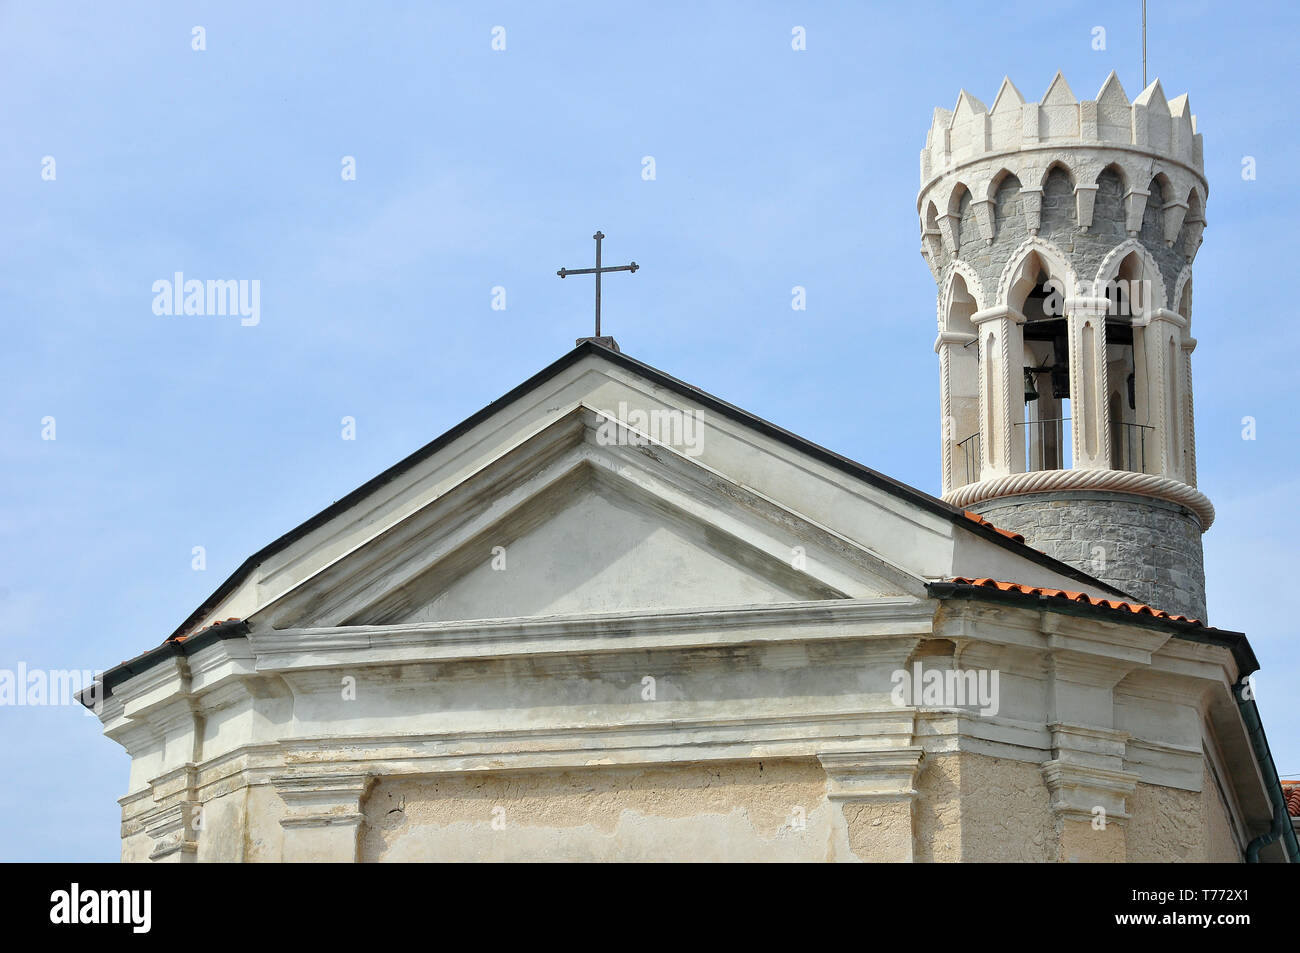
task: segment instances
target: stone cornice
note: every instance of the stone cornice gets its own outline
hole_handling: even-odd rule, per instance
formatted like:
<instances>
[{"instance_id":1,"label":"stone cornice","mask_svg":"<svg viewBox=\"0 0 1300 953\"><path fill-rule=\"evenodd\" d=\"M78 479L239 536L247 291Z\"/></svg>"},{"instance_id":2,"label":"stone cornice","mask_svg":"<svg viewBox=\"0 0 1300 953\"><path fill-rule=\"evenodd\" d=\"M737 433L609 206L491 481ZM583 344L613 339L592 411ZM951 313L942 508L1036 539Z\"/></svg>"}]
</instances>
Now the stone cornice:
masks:
<instances>
[{"instance_id":1,"label":"stone cornice","mask_svg":"<svg viewBox=\"0 0 1300 953\"><path fill-rule=\"evenodd\" d=\"M840 600L753 607L610 613L528 619L380 626L357 626L251 631L249 638L258 657L257 670L262 673L318 668L326 664L380 664L568 654L594 655L643 650L726 646L768 641L781 642L929 634L935 606L925 599L887 598L875 600Z\"/></svg>"}]
</instances>

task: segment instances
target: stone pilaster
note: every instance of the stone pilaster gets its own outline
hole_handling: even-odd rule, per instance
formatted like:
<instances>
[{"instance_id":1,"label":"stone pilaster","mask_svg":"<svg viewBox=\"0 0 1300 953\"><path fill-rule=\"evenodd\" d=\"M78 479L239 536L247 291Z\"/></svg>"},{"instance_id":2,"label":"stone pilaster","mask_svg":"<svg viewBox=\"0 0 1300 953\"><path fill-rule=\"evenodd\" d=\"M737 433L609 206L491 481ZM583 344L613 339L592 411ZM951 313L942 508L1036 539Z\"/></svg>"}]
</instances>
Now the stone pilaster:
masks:
<instances>
[{"instance_id":1,"label":"stone pilaster","mask_svg":"<svg viewBox=\"0 0 1300 953\"><path fill-rule=\"evenodd\" d=\"M274 780L272 784L286 806L286 814L280 821L284 834L282 861L319 863L338 862L354 863L358 861L359 833L364 818L361 803L373 779L365 775L285 776Z\"/></svg>"},{"instance_id":2,"label":"stone pilaster","mask_svg":"<svg viewBox=\"0 0 1300 953\"><path fill-rule=\"evenodd\" d=\"M154 862L183 863L195 862L197 855L201 808L195 791L196 769L194 763L188 763L151 781L152 798L159 806L148 814L144 822L144 829L154 844L148 858Z\"/></svg>"},{"instance_id":3,"label":"stone pilaster","mask_svg":"<svg viewBox=\"0 0 1300 953\"><path fill-rule=\"evenodd\" d=\"M917 795L916 780L923 756L921 747L905 747L858 752L827 752L817 756L828 776L828 800L838 810L846 832L851 853L860 861L911 863L915 858L913 805Z\"/></svg>"},{"instance_id":4,"label":"stone pilaster","mask_svg":"<svg viewBox=\"0 0 1300 953\"><path fill-rule=\"evenodd\" d=\"M149 854L149 860L156 863L190 863L196 861L198 848L197 833L192 822L197 815L198 805L192 802L182 802L160 810L152 815L145 825L145 831L153 841L153 848Z\"/></svg>"},{"instance_id":5,"label":"stone pilaster","mask_svg":"<svg viewBox=\"0 0 1300 953\"><path fill-rule=\"evenodd\" d=\"M1135 791L1139 775L1124 771L1124 758L1129 734L1113 728L1114 688L1133 667L1129 661L1083 654L1064 648L1058 619L1045 629L1050 641L1061 643L1052 656L1050 695L1052 758L1043 763L1042 772L1057 822L1060 861L1125 861L1126 855L1127 800ZM1165 637L1156 634L1147 648L1152 651ZM1103 712L1107 723L1095 723Z\"/></svg>"},{"instance_id":6,"label":"stone pilaster","mask_svg":"<svg viewBox=\"0 0 1300 953\"><path fill-rule=\"evenodd\" d=\"M1051 806L1056 815L1059 838L1059 860L1066 862L1124 862L1127 858L1128 799L1134 796L1140 775L1122 770L1127 733L1078 725L1051 724L1054 758L1042 764L1043 777L1051 797Z\"/></svg>"}]
</instances>

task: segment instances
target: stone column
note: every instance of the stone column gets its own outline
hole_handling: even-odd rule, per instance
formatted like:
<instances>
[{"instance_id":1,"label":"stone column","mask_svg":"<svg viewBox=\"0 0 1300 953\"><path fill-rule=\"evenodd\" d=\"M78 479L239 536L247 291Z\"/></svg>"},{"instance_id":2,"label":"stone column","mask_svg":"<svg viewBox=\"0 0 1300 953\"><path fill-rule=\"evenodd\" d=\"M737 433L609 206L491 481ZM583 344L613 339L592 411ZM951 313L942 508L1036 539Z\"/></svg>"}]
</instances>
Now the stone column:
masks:
<instances>
[{"instance_id":1,"label":"stone column","mask_svg":"<svg viewBox=\"0 0 1300 953\"><path fill-rule=\"evenodd\" d=\"M968 478L964 451L957 448L959 442L978 432L978 397L973 403L968 396L973 390L978 396L978 385L971 379L978 376L975 360L975 334L944 330L938 334L934 347L940 359L941 389L941 428L944 492L980 479L978 456L973 460L973 469Z\"/></svg>"},{"instance_id":2,"label":"stone column","mask_svg":"<svg viewBox=\"0 0 1300 953\"><path fill-rule=\"evenodd\" d=\"M308 862L315 863L342 862L355 863L359 858L359 834L364 816L361 810L361 803L373 779L367 775L285 776L272 781L273 786L286 805L286 814L280 821L284 834L282 858L284 862Z\"/></svg>"},{"instance_id":3,"label":"stone column","mask_svg":"<svg viewBox=\"0 0 1300 953\"><path fill-rule=\"evenodd\" d=\"M837 810L847 835L849 850L860 861L910 863L915 859L913 805L917 794L915 783L923 756L922 748L910 746L861 752L827 752L817 756L828 776L828 799Z\"/></svg>"},{"instance_id":4,"label":"stone column","mask_svg":"<svg viewBox=\"0 0 1300 953\"><path fill-rule=\"evenodd\" d=\"M1107 372L1108 368L1105 320L1109 303L1105 297L1071 297L1065 301L1069 347L1072 450L1073 456L1072 469L1106 469L1110 467L1110 440Z\"/></svg>"},{"instance_id":5,"label":"stone column","mask_svg":"<svg viewBox=\"0 0 1300 953\"><path fill-rule=\"evenodd\" d=\"M1171 479L1187 482L1184 452L1183 375L1187 360L1183 348L1183 330L1188 322L1179 313L1165 309L1156 309L1134 320L1135 333L1141 333L1141 366L1146 376L1146 387L1138 386L1140 415L1144 408L1154 428L1154 441L1160 468L1154 472Z\"/></svg>"},{"instance_id":6,"label":"stone column","mask_svg":"<svg viewBox=\"0 0 1300 953\"><path fill-rule=\"evenodd\" d=\"M981 480L1025 471L1025 427L1016 425L1024 420L1023 362L1024 348L1022 327L1026 319L1020 312L1007 306L1000 306L975 313L970 319L979 339L979 353L981 460Z\"/></svg>"}]
</instances>

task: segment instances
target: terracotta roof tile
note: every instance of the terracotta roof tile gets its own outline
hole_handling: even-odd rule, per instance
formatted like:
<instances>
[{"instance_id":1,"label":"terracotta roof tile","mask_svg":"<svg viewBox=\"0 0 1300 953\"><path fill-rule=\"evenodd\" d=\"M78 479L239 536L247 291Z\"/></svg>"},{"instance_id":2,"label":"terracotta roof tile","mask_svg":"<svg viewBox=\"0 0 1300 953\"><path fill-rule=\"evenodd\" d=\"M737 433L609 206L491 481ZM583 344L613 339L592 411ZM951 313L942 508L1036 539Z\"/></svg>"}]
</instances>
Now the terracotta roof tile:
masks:
<instances>
[{"instance_id":1,"label":"terracotta roof tile","mask_svg":"<svg viewBox=\"0 0 1300 953\"><path fill-rule=\"evenodd\" d=\"M952 582L959 584L1019 593L1030 595L1038 595L1055 598L1152 617L1162 620L1204 625L1198 620L1158 610L1146 604L1124 602L1092 597L1085 593L1050 588L1034 587L987 578L973 579L965 577L953 577Z\"/></svg>"},{"instance_id":2,"label":"terracotta roof tile","mask_svg":"<svg viewBox=\"0 0 1300 953\"><path fill-rule=\"evenodd\" d=\"M1293 817L1300 817L1300 780L1282 780L1282 785L1289 815Z\"/></svg>"},{"instance_id":3,"label":"terracotta roof tile","mask_svg":"<svg viewBox=\"0 0 1300 953\"><path fill-rule=\"evenodd\" d=\"M998 527L990 521L983 517L971 511L964 511L963 514L966 518L974 522L992 529L1000 534L1017 542L1022 543L1026 542L1024 536Z\"/></svg>"},{"instance_id":4,"label":"terracotta roof tile","mask_svg":"<svg viewBox=\"0 0 1300 953\"><path fill-rule=\"evenodd\" d=\"M241 621L238 617L231 617L224 620L218 620L203 628L181 635L174 635L165 640L164 645L167 642L174 642L181 643L199 634L199 633L223 624L233 623Z\"/></svg>"}]
</instances>

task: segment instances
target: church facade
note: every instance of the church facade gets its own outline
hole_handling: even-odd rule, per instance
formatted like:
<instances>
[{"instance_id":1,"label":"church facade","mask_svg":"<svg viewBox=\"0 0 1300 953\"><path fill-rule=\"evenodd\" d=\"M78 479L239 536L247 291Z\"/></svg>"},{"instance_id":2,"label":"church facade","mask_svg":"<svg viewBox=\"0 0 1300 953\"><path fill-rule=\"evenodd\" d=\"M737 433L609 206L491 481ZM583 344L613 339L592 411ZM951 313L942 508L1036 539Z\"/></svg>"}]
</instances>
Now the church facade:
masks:
<instances>
[{"instance_id":1,"label":"church facade","mask_svg":"<svg viewBox=\"0 0 1300 953\"><path fill-rule=\"evenodd\" d=\"M1200 238L1206 187L1186 98L1166 103L1157 83L1131 104L1116 82L1081 104L1058 77L1041 103L1026 103L1008 82L990 111L967 95L936 116L922 160L922 251L938 282L943 494L939 500L820 447L620 352L609 338L584 339L558 362L250 558L160 646L105 673L93 701L108 735L131 754L131 773L122 805L122 859L159 862L506 860L579 861L1284 861L1296 856L1295 838L1247 678L1259 666L1244 635L1206 624L1199 541L1214 512L1195 484L1190 367L1190 263Z\"/></svg>"}]
</instances>

